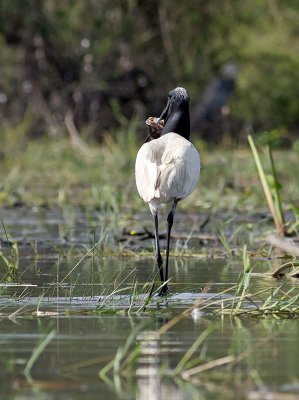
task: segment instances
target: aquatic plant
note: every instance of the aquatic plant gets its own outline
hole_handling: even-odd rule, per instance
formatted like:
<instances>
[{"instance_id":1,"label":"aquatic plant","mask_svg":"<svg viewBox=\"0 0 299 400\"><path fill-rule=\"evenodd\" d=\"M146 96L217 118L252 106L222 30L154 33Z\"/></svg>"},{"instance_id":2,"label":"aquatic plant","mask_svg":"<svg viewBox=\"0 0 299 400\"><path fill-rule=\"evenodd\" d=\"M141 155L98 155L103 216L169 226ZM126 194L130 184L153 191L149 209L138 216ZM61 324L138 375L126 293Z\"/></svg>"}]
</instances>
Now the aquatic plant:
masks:
<instances>
[{"instance_id":1,"label":"aquatic plant","mask_svg":"<svg viewBox=\"0 0 299 400\"><path fill-rule=\"evenodd\" d=\"M53 330L49 332L49 334L42 338L33 350L31 355L26 365L24 370L24 374L28 382L28 383L33 384L33 380L31 375L31 371L34 365L45 349L51 341L52 341L56 334L56 330L54 328Z\"/></svg>"},{"instance_id":2,"label":"aquatic plant","mask_svg":"<svg viewBox=\"0 0 299 400\"><path fill-rule=\"evenodd\" d=\"M60 282L61 283L63 283L74 271L82 262L86 257L90 255L103 240L104 239L103 237L99 239L80 259L70 271L68 271L68 272Z\"/></svg>"},{"instance_id":3,"label":"aquatic plant","mask_svg":"<svg viewBox=\"0 0 299 400\"><path fill-rule=\"evenodd\" d=\"M295 286L284 291L284 283L278 286L267 288L252 293L248 290L252 289L249 284L251 279L253 266L251 264L247 251L246 246L244 246L243 255L243 271L240 275L236 287L236 294L230 299L228 298L222 301L222 305L214 312L222 314L229 314L235 316L241 315L246 316L258 316L263 317L272 315L273 316L287 318L299 317L299 295L298 290ZM292 263L286 263L281 268L282 271L284 266L288 266L288 264L292 264L294 269L293 274L299 270L295 268L296 262ZM215 301L213 306L219 305L219 301ZM263 276L263 274L254 274L257 276ZM277 269L275 273L279 273L279 269Z\"/></svg>"},{"instance_id":4,"label":"aquatic plant","mask_svg":"<svg viewBox=\"0 0 299 400\"><path fill-rule=\"evenodd\" d=\"M155 373L160 380L166 377L174 379L178 384L184 380L191 381L200 377L206 379L210 382L212 377L211 373L215 372L216 381L219 374L225 376L223 369L219 372L219 368L224 367L231 369L247 359L254 350L261 347L271 339L273 339L278 333L270 335L257 343L255 343L242 352L232 348L229 349L230 354L218 358L210 359L207 352L209 346L208 339L215 328L212 322L208 325L194 340L174 366L166 364L161 364L157 361L154 362ZM165 333L172 329L175 325L188 315L185 311L167 322L156 331L144 331L143 324L136 326L131 332L124 344L118 348L115 355L99 372L99 377L112 386L119 384L121 379L135 377L138 372L138 365L144 363L144 355L148 354L148 345L151 350L150 355L155 354L158 361L160 348L157 344L161 339L162 342ZM157 349L157 353L153 353L153 349ZM153 348L153 343L157 343Z\"/></svg>"},{"instance_id":5,"label":"aquatic plant","mask_svg":"<svg viewBox=\"0 0 299 400\"><path fill-rule=\"evenodd\" d=\"M243 257L243 275L242 272L238 282L237 281L236 292L237 296L238 295L236 304L235 306L233 302L232 308L234 314L238 312L244 299L246 296L246 292L249 286L250 279L252 268L248 254L246 245L244 245L243 254L242 259Z\"/></svg>"},{"instance_id":6,"label":"aquatic plant","mask_svg":"<svg viewBox=\"0 0 299 400\"><path fill-rule=\"evenodd\" d=\"M9 241L9 237L2 219L1 218L1 223L5 234L6 240L9 245L9 255L4 254L4 252L0 250L0 263L4 269L3 272L3 276L2 280L5 281L13 279L15 279L17 275L19 263L19 253L18 244L16 241L12 242Z\"/></svg>"},{"instance_id":7,"label":"aquatic plant","mask_svg":"<svg viewBox=\"0 0 299 400\"><path fill-rule=\"evenodd\" d=\"M255 162L259 175L262 187L274 222L276 228L276 232L278 236L287 236L292 235L296 232L299 222L297 210L295 206L292 207L296 218L296 222L292 224L286 221L282 205L281 195L280 193L283 185L279 182L277 174L276 167L272 150L270 142L267 146L268 155L270 163L271 173L267 175L263 166L255 144L251 135L249 135L248 139L254 158Z\"/></svg>"},{"instance_id":8,"label":"aquatic plant","mask_svg":"<svg viewBox=\"0 0 299 400\"><path fill-rule=\"evenodd\" d=\"M99 371L99 377L105 381L109 381L108 374L112 369L114 375L122 375L125 370L128 375L128 369L133 369L136 360L137 360L140 353L140 345L135 345L137 333L141 330L143 324L140 324L132 330L126 341L124 345L119 347L114 358ZM129 349L134 346L133 350Z\"/></svg>"}]
</instances>

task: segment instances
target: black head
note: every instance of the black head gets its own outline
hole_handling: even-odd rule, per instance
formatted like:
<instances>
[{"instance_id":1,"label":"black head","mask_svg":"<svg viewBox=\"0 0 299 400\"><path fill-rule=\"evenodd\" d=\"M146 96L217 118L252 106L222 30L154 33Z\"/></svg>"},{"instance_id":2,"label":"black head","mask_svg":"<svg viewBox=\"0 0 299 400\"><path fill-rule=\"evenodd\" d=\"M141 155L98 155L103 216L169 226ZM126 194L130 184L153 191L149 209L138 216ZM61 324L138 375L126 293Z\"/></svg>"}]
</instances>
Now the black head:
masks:
<instances>
[{"instance_id":1,"label":"black head","mask_svg":"<svg viewBox=\"0 0 299 400\"><path fill-rule=\"evenodd\" d=\"M184 137L189 140L190 134L190 128L189 105L189 96L186 90L182 87L178 87L169 92L168 97L168 101L166 106L161 114L160 119L164 119L165 123L164 127L161 134L163 135L170 132L174 132Z\"/></svg>"}]
</instances>

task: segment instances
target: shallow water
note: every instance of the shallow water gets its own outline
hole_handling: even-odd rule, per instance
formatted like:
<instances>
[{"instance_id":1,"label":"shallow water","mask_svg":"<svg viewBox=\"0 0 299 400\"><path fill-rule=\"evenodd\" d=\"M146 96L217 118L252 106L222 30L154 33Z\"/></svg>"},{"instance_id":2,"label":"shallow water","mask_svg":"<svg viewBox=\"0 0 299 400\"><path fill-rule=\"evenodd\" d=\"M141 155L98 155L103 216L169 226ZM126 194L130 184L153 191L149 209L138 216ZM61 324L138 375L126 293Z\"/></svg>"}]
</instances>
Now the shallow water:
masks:
<instances>
[{"instance_id":1,"label":"shallow water","mask_svg":"<svg viewBox=\"0 0 299 400\"><path fill-rule=\"evenodd\" d=\"M157 271L151 255L142 256L141 248L153 246L150 239L136 252L125 256L109 254L107 250L113 242L113 230L105 229L108 238L104 247L83 258L99 237L102 230L99 217L96 224L86 212L69 210L1 210L1 215L11 242L18 240L19 258L18 276L14 279L4 276L0 288L1 347L0 394L7 399L75 399L79 398L130 399L227 399L236 398L262 399L270 395L275 399L296 399L299 395L298 361L299 357L299 320L274 317L259 317L221 315L217 312L222 302L230 301L235 292L235 285L243 268L242 259L242 236L237 237L240 249L234 241L237 256L228 256L219 243L206 243L212 250L210 255L195 258L187 251L194 246L189 240L185 255L172 257L170 291L169 299L154 299L147 307L147 311L136 313L144 304L145 295L144 283L154 280ZM194 355L202 354L205 363L229 355L243 355L240 361L202 373L189 380L173 377L171 373L182 357L194 342L209 326L212 331ZM111 371L104 380L99 377L99 372L115 355L134 329L137 329L130 350L140 344L140 353L132 374L125 377ZM277 261L260 255L254 258L255 267L248 290L254 293L284 285L284 291L299 289L296 279L277 281L267 273ZM24 369L37 344L53 331L54 336L33 366L29 378L24 376ZM198 307L159 337L154 333L182 312L199 301L207 306L200 311ZM11 247L2 233L1 251L9 257ZM241 226L251 223L250 217L234 216ZM186 219L182 218L176 232L184 231ZM216 230L212 228L203 232L213 236ZM208 287L207 293L202 291Z\"/></svg>"}]
</instances>

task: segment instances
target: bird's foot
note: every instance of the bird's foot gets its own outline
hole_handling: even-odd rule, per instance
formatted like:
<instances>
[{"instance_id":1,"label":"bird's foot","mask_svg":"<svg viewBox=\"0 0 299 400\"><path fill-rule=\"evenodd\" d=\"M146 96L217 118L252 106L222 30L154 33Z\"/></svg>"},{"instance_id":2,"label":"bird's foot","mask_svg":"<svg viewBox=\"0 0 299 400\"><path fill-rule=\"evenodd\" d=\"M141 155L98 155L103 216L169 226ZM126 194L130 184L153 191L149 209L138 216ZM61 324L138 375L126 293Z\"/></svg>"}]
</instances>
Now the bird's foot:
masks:
<instances>
[{"instance_id":1,"label":"bird's foot","mask_svg":"<svg viewBox=\"0 0 299 400\"><path fill-rule=\"evenodd\" d=\"M166 283L161 287L161 288L158 294L159 297L166 296L168 292L168 287Z\"/></svg>"}]
</instances>

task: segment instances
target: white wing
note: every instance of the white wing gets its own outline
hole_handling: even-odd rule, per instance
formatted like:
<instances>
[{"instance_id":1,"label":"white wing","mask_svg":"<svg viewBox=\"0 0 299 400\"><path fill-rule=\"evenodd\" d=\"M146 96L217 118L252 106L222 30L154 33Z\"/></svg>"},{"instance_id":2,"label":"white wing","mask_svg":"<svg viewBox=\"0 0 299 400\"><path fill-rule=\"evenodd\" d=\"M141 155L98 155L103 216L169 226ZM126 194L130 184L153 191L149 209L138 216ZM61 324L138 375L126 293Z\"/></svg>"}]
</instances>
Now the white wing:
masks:
<instances>
[{"instance_id":1,"label":"white wing","mask_svg":"<svg viewBox=\"0 0 299 400\"><path fill-rule=\"evenodd\" d=\"M142 146L138 152L135 165L135 174L136 184L139 194L145 202L150 202L155 196L156 188L159 174L159 170L157 164L152 161L152 154L151 149L148 142Z\"/></svg>"},{"instance_id":2,"label":"white wing","mask_svg":"<svg viewBox=\"0 0 299 400\"><path fill-rule=\"evenodd\" d=\"M140 149L137 155L135 167L135 175L138 192L145 202L149 202L155 199L159 200L159 203L166 203L175 199L182 199L188 196L194 189L199 179L200 165L199 155L193 144L176 133L170 133L143 145Z\"/></svg>"},{"instance_id":3,"label":"white wing","mask_svg":"<svg viewBox=\"0 0 299 400\"><path fill-rule=\"evenodd\" d=\"M200 162L199 155L192 143L176 134L171 134L173 139L168 141L161 161L159 183L158 189L160 190L161 202L167 202L171 201L175 198L178 199L182 199L188 196L194 189L199 179L200 167Z\"/></svg>"}]
</instances>

